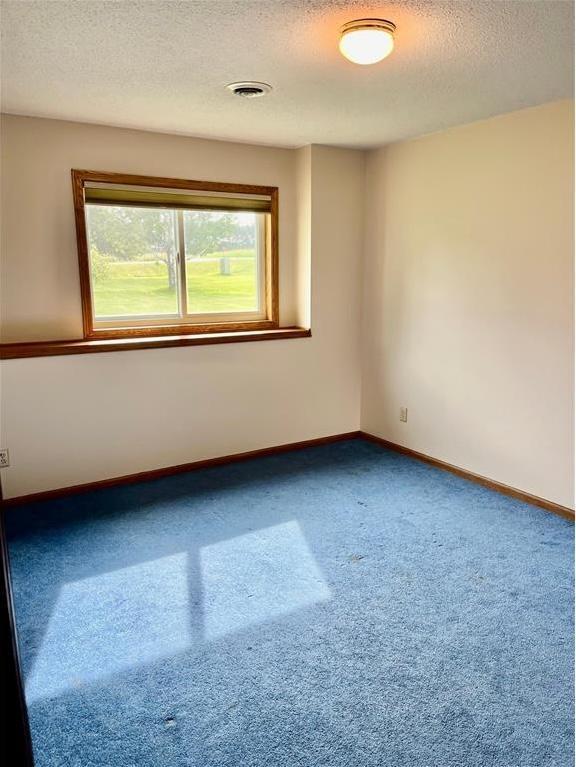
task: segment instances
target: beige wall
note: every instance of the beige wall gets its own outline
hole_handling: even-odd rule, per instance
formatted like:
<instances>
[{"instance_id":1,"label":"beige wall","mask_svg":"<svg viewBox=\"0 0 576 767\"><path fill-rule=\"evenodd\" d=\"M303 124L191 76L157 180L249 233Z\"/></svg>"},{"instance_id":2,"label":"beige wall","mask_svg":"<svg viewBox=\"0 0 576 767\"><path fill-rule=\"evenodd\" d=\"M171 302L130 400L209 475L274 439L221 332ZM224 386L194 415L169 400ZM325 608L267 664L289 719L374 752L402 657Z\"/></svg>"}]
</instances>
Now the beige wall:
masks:
<instances>
[{"instance_id":1,"label":"beige wall","mask_svg":"<svg viewBox=\"0 0 576 767\"><path fill-rule=\"evenodd\" d=\"M573 507L573 238L573 103L565 101L525 110L370 152L367 169L362 428L385 438L558 503ZM409 407L408 424L399 423L399 406Z\"/></svg>"},{"instance_id":2,"label":"beige wall","mask_svg":"<svg viewBox=\"0 0 576 767\"><path fill-rule=\"evenodd\" d=\"M3 166L2 171L2 341L80 337L81 317L70 177L72 167L271 185L280 187L281 316L283 324L302 323L312 316L313 338L4 361L1 367L1 444L10 448L12 466L2 471L2 483L7 497L196 460L359 429L360 396L359 329L360 270L349 254L361 252L363 231L364 154L358 151L309 148L307 159L297 151L212 141L31 118L4 117L2 125ZM347 297L342 312L335 310L335 301ZM296 192L309 187L307 211L306 196ZM344 177L348 183L335 185L332 180ZM310 210L312 190L318 200Z\"/></svg>"},{"instance_id":3,"label":"beige wall","mask_svg":"<svg viewBox=\"0 0 576 767\"><path fill-rule=\"evenodd\" d=\"M294 224L297 214L295 152L291 150L203 140L171 135L5 115L2 119L2 212L3 216L2 303L2 341L82 337L82 328L77 255L70 173L71 167L204 180L272 185L280 188L279 224L280 242L281 323L285 325L296 324L302 312L297 287L297 239Z\"/></svg>"},{"instance_id":4,"label":"beige wall","mask_svg":"<svg viewBox=\"0 0 576 767\"><path fill-rule=\"evenodd\" d=\"M79 337L82 330L69 170L78 167L274 185L280 186L281 311L283 324L312 324L313 338L270 342L5 361L1 367L0 443L10 448L12 466L1 473L7 497L253 449L354 430L359 428L564 505L573 506L572 189L572 103L559 101L367 153L314 146L293 151L29 118L4 117L2 135L2 340ZM399 423L399 406L409 407L408 424Z\"/></svg>"}]
</instances>

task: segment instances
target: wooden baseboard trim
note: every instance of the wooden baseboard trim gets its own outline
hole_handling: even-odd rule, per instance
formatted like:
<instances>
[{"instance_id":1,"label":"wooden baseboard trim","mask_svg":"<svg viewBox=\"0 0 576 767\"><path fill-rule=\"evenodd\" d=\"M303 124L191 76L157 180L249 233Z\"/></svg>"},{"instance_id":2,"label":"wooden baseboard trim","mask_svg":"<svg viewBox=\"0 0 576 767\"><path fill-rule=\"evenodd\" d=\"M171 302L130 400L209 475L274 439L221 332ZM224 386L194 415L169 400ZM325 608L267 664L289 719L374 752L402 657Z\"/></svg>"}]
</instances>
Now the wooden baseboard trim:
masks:
<instances>
[{"instance_id":1,"label":"wooden baseboard trim","mask_svg":"<svg viewBox=\"0 0 576 767\"><path fill-rule=\"evenodd\" d=\"M550 511L569 520L574 521L576 515L572 509L498 482L419 452L363 431L355 431L291 443L208 459L191 462L78 485L35 493L2 500L0 506L9 507L40 501L57 499L101 489L137 483L202 469L239 462L251 459L280 454L296 450L348 440L361 438L387 449L416 459L506 495Z\"/></svg>"},{"instance_id":2,"label":"wooden baseboard trim","mask_svg":"<svg viewBox=\"0 0 576 767\"><path fill-rule=\"evenodd\" d=\"M57 499L72 495L84 493L96 490L158 479L182 473L269 456L285 453L310 447L319 446L361 437L361 432L355 431L291 443L213 458L196 461L92 482L5 499L0 502L1 507L8 507L26 504L34 502Z\"/></svg>"},{"instance_id":3,"label":"wooden baseboard trim","mask_svg":"<svg viewBox=\"0 0 576 767\"><path fill-rule=\"evenodd\" d=\"M525 492L507 485L474 473L438 459L384 439L366 432L361 432L361 437L384 448L416 459L440 469L454 474L458 476L529 504L534 505L552 512L566 519L575 521L575 513L572 509Z\"/></svg>"}]
</instances>

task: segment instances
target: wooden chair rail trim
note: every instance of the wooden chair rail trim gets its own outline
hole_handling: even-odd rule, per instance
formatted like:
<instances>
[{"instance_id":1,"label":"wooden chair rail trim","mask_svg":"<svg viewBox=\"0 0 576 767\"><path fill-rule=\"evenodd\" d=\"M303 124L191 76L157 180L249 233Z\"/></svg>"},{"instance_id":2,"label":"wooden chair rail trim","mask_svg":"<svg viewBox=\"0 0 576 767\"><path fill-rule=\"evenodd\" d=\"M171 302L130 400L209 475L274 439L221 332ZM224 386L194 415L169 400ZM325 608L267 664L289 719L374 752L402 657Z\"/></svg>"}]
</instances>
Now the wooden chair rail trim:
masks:
<instances>
[{"instance_id":1,"label":"wooden chair rail trim","mask_svg":"<svg viewBox=\"0 0 576 767\"><path fill-rule=\"evenodd\" d=\"M137 337L128 337L119 339L67 340L0 344L0 360L35 357L150 349L160 348L274 340L311 337L311 330L297 327L253 331L243 331L212 333L204 333L193 335L180 335Z\"/></svg>"}]
</instances>

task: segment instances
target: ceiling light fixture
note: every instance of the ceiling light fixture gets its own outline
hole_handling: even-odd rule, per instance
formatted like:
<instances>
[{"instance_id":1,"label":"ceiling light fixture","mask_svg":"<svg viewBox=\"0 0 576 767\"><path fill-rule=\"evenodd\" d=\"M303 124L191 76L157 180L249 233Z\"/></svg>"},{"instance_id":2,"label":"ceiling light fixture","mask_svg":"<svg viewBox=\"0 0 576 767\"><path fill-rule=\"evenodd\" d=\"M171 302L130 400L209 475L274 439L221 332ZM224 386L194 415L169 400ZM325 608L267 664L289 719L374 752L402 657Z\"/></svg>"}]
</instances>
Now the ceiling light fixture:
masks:
<instances>
[{"instance_id":1,"label":"ceiling light fixture","mask_svg":"<svg viewBox=\"0 0 576 767\"><path fill-rule=\"evenodd\" d=\"M342 27L339 47L343 56L355 64L368 65L381 61L391 53L394 47L394 35L396 28L395 24L386 20L369 18L352 21Z\"/></svg>"},{"instance_id":2,"label":"ceiling light fixture","mask_svg":"<svg viewBox=\"0 0 576 767\"><path fill-rule=\"evenodd\" d=\"M265 95L271 91L272 87L267 83L252 81L239 82L231 83L226 86L233 94L245 98L256 98Z\"/></svg>"}]
</instances>

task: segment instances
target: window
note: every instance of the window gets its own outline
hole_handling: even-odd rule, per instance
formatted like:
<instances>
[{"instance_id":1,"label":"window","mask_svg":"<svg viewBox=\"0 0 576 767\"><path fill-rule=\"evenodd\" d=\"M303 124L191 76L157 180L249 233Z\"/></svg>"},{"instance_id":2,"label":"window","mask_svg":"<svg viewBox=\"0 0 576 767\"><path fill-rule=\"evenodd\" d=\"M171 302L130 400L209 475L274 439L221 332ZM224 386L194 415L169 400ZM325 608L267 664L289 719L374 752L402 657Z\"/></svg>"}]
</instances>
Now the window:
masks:
<instances>
[{"instance_id":1,"label":"window","mask_svg":"<svg viewBox=\"0 0 576 767\"><path fill-rule=\"evenodd\" d=\"M178 180L73 170L73 176L85 339L174 334L207 333L272 329L278 327L277 240L277 188Z\"/></svg>"}]
</instances>

